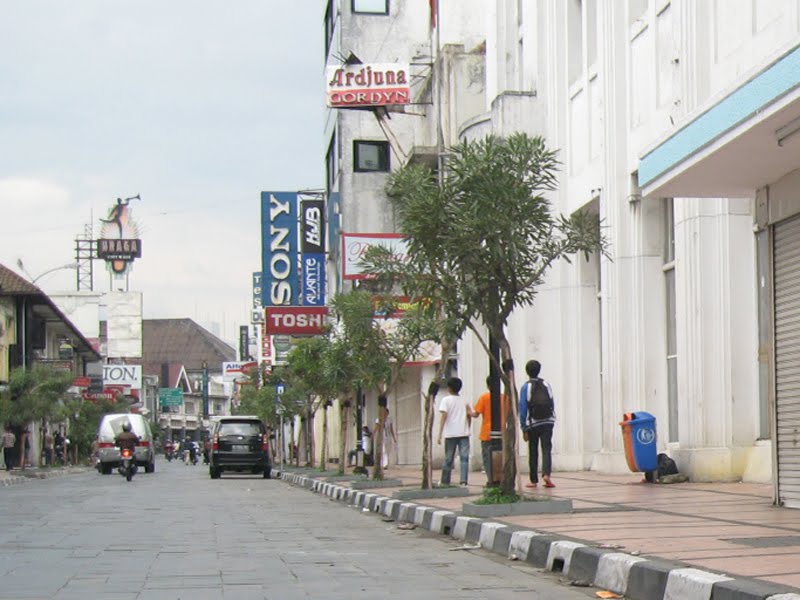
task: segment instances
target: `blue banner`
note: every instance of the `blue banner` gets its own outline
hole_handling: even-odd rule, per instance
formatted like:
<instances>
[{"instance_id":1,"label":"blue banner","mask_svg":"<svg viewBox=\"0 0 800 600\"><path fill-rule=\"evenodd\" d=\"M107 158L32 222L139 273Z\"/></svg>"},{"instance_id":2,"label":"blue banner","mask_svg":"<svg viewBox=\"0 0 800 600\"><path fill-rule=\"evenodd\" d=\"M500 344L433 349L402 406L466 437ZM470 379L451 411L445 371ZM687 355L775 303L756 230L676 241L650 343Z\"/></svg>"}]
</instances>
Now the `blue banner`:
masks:
<instances>
[{"instance_id":1,"label":"blue banner","mask_svg":"<svg viewBox=\"0 0 800 600\"><path fill-rule=\"evenodd\" d=\"M325 224L324 201L317 199L301 201L302 223L302 237L301 242L302 264L302 300L304 306L325 306L325 278L326 274L325 247Z\"/></svg>"},{"instance_id":2,"label":"blue banner","mask_svg":"<svg viewBox=\"0 0 800 600\"><path fill-rule=\"evenodd\" d=\"M299 305L298 249L298 194L294 192L261 192L262 260L262 306Z\"/></svg>"}]
</instances>

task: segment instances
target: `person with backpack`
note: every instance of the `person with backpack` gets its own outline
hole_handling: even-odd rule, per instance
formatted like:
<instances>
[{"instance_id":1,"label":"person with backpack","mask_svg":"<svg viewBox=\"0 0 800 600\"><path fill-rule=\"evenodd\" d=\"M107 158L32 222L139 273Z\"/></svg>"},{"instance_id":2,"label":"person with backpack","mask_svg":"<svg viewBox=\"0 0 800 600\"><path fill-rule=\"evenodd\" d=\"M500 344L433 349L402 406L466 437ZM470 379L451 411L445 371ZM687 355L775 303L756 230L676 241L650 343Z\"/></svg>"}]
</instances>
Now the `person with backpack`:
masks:
<instances>
[{"instance_id":1,"label":"person with backpack","mask_svg":"<svg viewBox=\"0 0 800 600\"><path fill-rule=\"evenodd\" d=\"M542 477L546 488L556 487L551 478L552 460L551 456L552 446L552 437L555 420L554 402L551 386L543 379L539 377L541 365L537 360L529 360L526 365L526 370L529 380L522 386L519 402L519 416L524 440L528 442L529 456L529 472L530 482L525 486L529 488L536 488L538 484L538 469L539 447L541 444L542 458Z\"/></svg>"}]
</instances>

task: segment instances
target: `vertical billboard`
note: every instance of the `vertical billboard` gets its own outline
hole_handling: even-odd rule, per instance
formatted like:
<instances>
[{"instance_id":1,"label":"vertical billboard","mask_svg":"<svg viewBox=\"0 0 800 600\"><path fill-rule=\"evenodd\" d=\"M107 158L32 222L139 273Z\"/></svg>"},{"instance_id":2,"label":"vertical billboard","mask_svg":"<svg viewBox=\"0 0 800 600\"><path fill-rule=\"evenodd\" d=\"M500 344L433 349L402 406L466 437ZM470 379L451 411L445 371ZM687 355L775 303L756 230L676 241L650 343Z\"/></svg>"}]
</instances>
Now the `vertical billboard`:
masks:
<instances>
[{"instance_id":1,"label":"vertical billboard","mask_svg":"<svg viewBox=\"0 0 800 600\"><path fill-rule=\"evenodd\" d=\"M294 192L261 192L262 258L262 306L299 305L298 250L298 194Z\"/></svg>"},{"instance_id":2,"label":"vertical billboard","mask_svg":"<svg viewBox=\"0 0 800 600\"><path fill-rule=\"evenodd\" d=\"M301 252L302 258L301 264L302 274L302 305L307 306L325 306L325 237L326 233L325 224L324 201L319 199L307 200L301 201L302 225Z\"/></svg>"}]
</instances>

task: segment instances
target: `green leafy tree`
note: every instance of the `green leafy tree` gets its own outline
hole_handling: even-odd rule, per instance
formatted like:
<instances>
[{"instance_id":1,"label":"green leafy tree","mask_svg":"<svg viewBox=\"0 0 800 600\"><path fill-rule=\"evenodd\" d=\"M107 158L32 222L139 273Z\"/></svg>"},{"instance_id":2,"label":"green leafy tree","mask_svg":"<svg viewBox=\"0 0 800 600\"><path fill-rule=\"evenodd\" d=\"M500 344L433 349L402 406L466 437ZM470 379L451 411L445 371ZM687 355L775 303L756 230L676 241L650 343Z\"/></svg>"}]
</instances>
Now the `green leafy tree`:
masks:
<instances>
[{"instance_id":1,"label":"green leafy tree","mask_svg":"<svg viewBox=\"0 0 800 600\"><path fill-rule=\"evenodd\" d=\"M333 300L333 312L339 320L338 336L348 349L355 387L374 390L379 400L378 423L373 434L374 467L373 479L383 479L382 457L383 437L388 395L402 378L404 364L418 355L421 343L432 338L434 334L424 311L414 308L408 310L399 318L388 321L375 314L393 315L397 308L397 298L391 295L381 295L360 290L355 290L347 294L341 294Z\"/></svg>"},{"instance_id":2,"label":"green leafy tree","mask_svg":"<svg viewBox=\"0 0 800 600\"><path fill-rule=\"evenodd\" d=\"M307 338L300 341L288 354L286 370L290 385L299 386L307 392L307 401L305 405L306 421L309 436L307 436L308 452L312 458L316 455L315 442L313 433L315 430L314 423L316 415L321 408L323 418L320 469L325 470L328 460L327 452L328 440L328 410L338 398L350 392L351 386L347 357L343 352L344 347L337 343L327 331L324 335ZM343 474L345 450L344 443L345 438L343 434L340 438L340 450L339 471ZM346 426L346 408L340 402L340 416L345 415L342 425Z\"/></svg>"},{"instance_id":3,"label":"green leafy tree","mask_svg":"<svg viewBox=\"0 0 800 600\"><path fill-rule=\"evenodd\" d=\"M98 428L104 415L119 412L126 412L128 407L121 408L120 403L104 399L95 401L90 401L79 398L74 398L67 401L63 406L62 421L69 421L69 435L71 446L79 459L91 457L92 445L96 437Z\"/></svg>"},{"instance_id":4,"label":"green leafy tree","mask_svg":"<svg viewBox=\"0 0 800 600\"><path fill-rule=\"evenodd\" d=\"M31 423L53 420L62 414L65 395L73 380L73 374L55 369L48 366L37 365L30 369L18 368L10 371L8 392L0 398L0 419L4 423L22 427L25 432ZM22 439L18 441L19 448L25 448L28 433L23 433ZM25 453L19 452L20 467L24 469Z\"/></svg>"},{"instance_id":5,"label":"green leafy tree","mask_svg":"<svg viewBox=\"0 0 800 600\"><path fill-rule=\"evenodd\" d=\"M549 269L558 261L579 253L606 252L606 245L597 216L584 210L568 216L554 214L547 196L557 188L558 159L556 151L548 149L543 138L518 133L505 138L490 136L478 141L461 143L448 151L443 170L438 176L427 166L409 165L394 173L387 188L399 221L399 231L405 235L408 247L402 261L386 261L386 274L395 277L408 292L429 300L444 313L456 333L461 323L472 331L501 375L510 404L503 430L503 470L500 487L507 493L514 493L516 476L518 391L515 384L513 356L505 331L510 315L518 308L532 305ZM495 339L500 349L500 364L490 350L490 337Z\"/></svg>"}]
</instances>

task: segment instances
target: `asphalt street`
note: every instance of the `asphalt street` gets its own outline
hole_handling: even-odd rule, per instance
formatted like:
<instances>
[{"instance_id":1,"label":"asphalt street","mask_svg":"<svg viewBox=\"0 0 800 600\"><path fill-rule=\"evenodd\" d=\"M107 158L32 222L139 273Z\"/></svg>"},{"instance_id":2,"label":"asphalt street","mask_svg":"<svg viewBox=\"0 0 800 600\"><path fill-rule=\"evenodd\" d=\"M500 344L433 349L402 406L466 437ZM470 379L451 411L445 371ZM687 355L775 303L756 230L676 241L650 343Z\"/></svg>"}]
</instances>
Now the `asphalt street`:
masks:
<instances>
[{"instance_id":1,"label":"asphalt street","mask_svg":"<svg viewBox=\"0 0 800 600\"><path fill-rule=\"evenodd\" d=\"M594 595L594 589L569 587L556 576L520 562L512 562L479 549L465 549L461 542L437 537L422 529L404 529L400 524L277 480L265 480L259 476L225 475L219 480L210 480L207 468L161 460L154 475L139 472L130 484L117 474L105 476L89 472L0 488L0 598L145 600L266 599L399 599L430 600L514 599L583 600Z\"/></svg>"}]
</instances>

